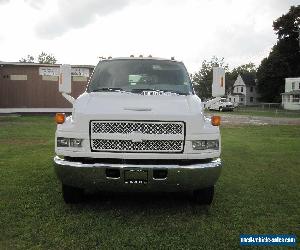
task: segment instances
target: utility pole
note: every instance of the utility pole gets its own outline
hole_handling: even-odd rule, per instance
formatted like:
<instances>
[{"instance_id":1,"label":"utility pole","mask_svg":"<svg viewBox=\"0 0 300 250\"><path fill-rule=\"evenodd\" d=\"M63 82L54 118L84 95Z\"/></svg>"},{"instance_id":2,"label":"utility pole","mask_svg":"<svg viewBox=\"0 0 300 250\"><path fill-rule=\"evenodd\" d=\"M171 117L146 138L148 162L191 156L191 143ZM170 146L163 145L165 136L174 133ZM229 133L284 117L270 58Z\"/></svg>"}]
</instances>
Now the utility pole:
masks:
<instances>
[{"instance_id":1,"label":"utility pole","mask_svg":"<svg viewBox=\"0 0 300 250\"><path fill-rule=\"evenodd\" d=\"M300 26L298 26L298 37L299 47L299 51L300 49Z\"/></svg>"}]
</instances>

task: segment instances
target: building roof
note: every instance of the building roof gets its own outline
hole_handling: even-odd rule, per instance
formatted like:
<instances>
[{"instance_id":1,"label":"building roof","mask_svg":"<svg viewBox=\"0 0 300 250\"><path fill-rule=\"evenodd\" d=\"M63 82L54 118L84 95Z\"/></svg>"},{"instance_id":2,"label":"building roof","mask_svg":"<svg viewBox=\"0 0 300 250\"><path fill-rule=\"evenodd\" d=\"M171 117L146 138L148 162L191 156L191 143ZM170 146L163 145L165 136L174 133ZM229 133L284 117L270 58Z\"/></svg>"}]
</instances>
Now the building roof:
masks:
<instances>
[{"instance_id":1,"label":"building roof","mask_svg":"<svg viewBox=\"0 0 300 250\"><path fill-rule=\"evenodd\" d=\"M287 80L300 80L300 77L291 77L289 78L284 78Z\"/></svg>"},{"instance_id":2,"label":"building roof","mask_svg":"<svg viewBox=\"0 0 300 250\"><path fill-rule=\"evenodd\" d=\"M30 66L47 67L58 67L62 64L46 64L36 63L20 62L8 62L0 61L0 65L7 65L24 66ZM71 65L72 67L83 68L93 68L96 66L92 65Z\"/></svg>"},{"instance_id":3,"label":"building roof","mask_svg":"<svg viewBox=\"0 0 300 250\"><path fill-rule=\"evenodd\" d=\"M256 84L254 75L250 73L242 73L244 74L240 74L246 86L255 86Z\"/></svg>"},{"instance_id":4,"label":"building roof","mask_svg":"<svg viewBox=\"0 0 300 250\"><path fill-rule=\"evenodd\" d=\"M299 95L300 94L300 90L293 90L288 92L282 93L280 94L282 95Z\"/></svg>"}]
</instances>

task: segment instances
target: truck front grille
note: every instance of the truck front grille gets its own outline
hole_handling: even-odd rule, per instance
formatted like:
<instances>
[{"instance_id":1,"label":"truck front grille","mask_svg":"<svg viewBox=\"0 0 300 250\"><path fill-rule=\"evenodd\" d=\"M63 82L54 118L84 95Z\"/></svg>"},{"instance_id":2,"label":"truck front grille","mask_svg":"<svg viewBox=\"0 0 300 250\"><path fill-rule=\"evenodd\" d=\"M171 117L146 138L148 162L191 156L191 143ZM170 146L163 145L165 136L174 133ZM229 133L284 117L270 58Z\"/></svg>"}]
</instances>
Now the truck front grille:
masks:
<instances>
[{"instance_id":1,"label":"truck front grille","mask_svg":"<svg viewBox=\"0 0 300 250\"><path fill-rule=\"evenodd\" d=\"M163 153L182 153L184 149L185 126L184 122L168 121L90 121L90 143L92 151L107 152L134 152L132 153L140 152Z\"/></svg>"},{"instance_id":2,"label":"truck front grille","mask_svg":"<svg viewBox=\"0 0 300 250\"><path fill-rule=\"evenodd\" d=\"M160 152L181 152L183 148L183 141L181 140L147 140L140 142L133 142L130 140L109 140L97 139L93 139L92 142L92 148L96 150L104 151L121 152L155 152L159 151Z\"/></svg>"},{"instance_id":3,"label":"truck front grille","mask_svg":"<svg viewBox=\"0 0 300 250\"><path fill-rule=\"evenodd\" d=\"M140 132L144 134L183 134L183 123L181 122L132 122L128 121L124 122L123 121L117 122L113 121L109 122L108 121L102 122L92 122L92 133L113 133L128 134L136 131Z\"/></svg>"}]
</instances>

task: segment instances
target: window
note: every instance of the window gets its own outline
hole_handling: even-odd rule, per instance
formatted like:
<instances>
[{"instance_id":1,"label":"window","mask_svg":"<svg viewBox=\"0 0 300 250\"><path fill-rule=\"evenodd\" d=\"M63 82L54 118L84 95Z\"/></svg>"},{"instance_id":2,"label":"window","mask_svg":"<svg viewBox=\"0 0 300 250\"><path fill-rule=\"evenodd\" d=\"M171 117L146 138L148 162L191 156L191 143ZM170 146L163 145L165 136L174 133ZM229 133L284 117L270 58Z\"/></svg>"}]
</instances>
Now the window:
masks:
<instances>
[{"instance_id":1,"label":"window","mask_svg":"<svg viewBox=\"0 0 300 250\"><path fill-rule=\"evenodd\" d=\"M300 81L299 84L298 89L300 89Z\"/></svg>"},{"instance_id":2,"label":"window","mask_svg":"<svg viewBox=\"0 0 300 250\"><path fill-rule=\"evenodd\" d=\"M254 100L254 98L252 97L250 97L250 102L253 102Z\"/></svg>"},{"instance_id":3,"label":"window","mask_svg":"<svg viewBox=\"0 0 300 250\"><path fill-rule=\"evenodd\" d=\"M241 98L241 102L243 102L243 98Z\"/></svg>"},{"instance_id":4,"label":"window","mask_svg":"<svg viewBox=\"0 0 300 250\"><path fill-rule=\"evenodd\" d=\"M165 60L152 60L136 59L134 60L120 59L118 60L110 60L100 61L96 67L86 92L108 91L106 90L109 89L123 90L129 92L138 93L151 90L168 91L184 95L190 95L192 92L192 87L188 73L182 63Z\"/></svg>"},{"instance_id":5,"label":"window","mask_svg":"<svg viewBox=\"0 0 300 250\"><path fill-rule=\"evenodd\" d=\"M243 87L241 87L241 92L243 92Z\"/></svg>"},{"instance_id":6,"label":"window","mask_svg":"<svg viewBox=\"0 0 300 250\"><path fill-rule=\"evenodd\" d=\"M47 81L53 81L58 82L59 78L60 77L56 76L51 75L53 76L49 75L43 75L42 78L42 80Z\"/></svg>"},{"instance_id":7,"label":"window","mask_svg":"<svg viewBox=\"0 0 300 250\"><path fill-rule=\"evenodd\" d=\"M250 92L253 92L253 86L250 87Z\"/></svg>"},{"instance_id":8,"label":"window","mask_svg":"<svg viewBox=\"0 0 300 250\"><path fill-rule=\"evenodd\" d=\"M229 97L229 101L231 102L231 97Z\"/></svg>"},{"instance_id":9,"label":"window","mask_svg":"<svg viewBox=\"0 0 300 250\"><path fill-rule=\"evenodd\" d=\"M14 80L15 81L19 80L26 81L27 79L27 75L10 75L10 80Z\"/></svg>"},{"instance_id":10,"label":"window","mask_svg":"<svg viewBox=\"0 0 300 250\"><path fill-rule=\"evenodd\" d=\"M299 102L300 100L300 95L294 95L293 98L293 102Z\"/></svg>"},{"instance_id":11,"label":"window","mask_svg":"<svg viewBox=\"0 0 300 250\"><path fill-rule=\"evenodd\" d=\"M78 82L87 81L87 77L85 76L72 76L72 80Z\"/></svg>"},{"instance_id":12,"label":"window","mask_svg":"<svg viewBox=\"0 0 300 250\"><path fill-rule=\"evenodd\" d=\"M235 103L235 99L234 97L234 101Z\"/></svg>"},{"instance_id":13,"label":"window","mask_svg":"<svg viewBox=\"0 0 300 250\"><path fill-rule=\"evenodd\" d=\"M296 89L295 88L295 82L292 82L292 90Z\"/></svg>"}]
</instances>

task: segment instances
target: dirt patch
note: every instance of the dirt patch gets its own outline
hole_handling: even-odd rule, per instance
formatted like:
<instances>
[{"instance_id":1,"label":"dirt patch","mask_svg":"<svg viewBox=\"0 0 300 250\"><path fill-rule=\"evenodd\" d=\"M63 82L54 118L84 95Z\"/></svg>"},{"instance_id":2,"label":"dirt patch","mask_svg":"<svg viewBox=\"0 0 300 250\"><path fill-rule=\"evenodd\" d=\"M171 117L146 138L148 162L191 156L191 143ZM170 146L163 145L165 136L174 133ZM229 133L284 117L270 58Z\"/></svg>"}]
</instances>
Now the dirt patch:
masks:
<instances>
[{"instance_id":1,"label":"dirt patch","mask_svg":"<svg viewBox=\"0 0 300 250\"><path fill-rule=\"evenodd\" d=\"M233 126L252 125L256 125L260 126L269 125L300 125L300 118L295 118L275 117L271 117L255 116L239 115L219 113L215 113L215 115L220 115L221 117L221 123L225 126Z\"/></svg>"}]
</instances>

